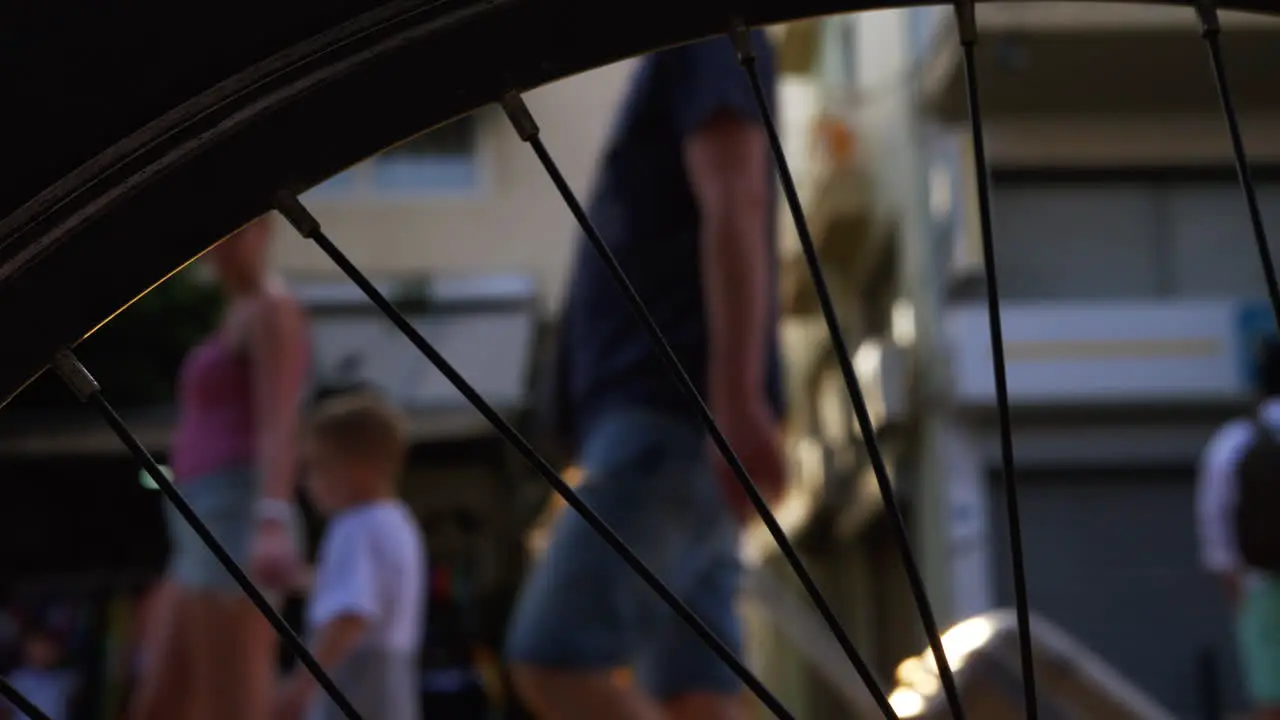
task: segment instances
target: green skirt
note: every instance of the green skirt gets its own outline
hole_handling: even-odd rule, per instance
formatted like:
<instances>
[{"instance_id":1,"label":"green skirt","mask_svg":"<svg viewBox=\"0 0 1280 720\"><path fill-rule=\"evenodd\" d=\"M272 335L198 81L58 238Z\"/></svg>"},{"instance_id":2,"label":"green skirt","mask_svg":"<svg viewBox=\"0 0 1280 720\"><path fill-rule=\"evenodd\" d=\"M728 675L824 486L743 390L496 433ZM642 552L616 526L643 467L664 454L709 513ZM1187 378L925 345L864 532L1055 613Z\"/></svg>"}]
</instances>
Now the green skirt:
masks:
<instances>
[{"instance_id":1,"label":"green skirt","mask_svg":"<svg viewBox=\"0 0 1280 720\"><path fill-rule=\"evenodd\" d=\"M1263 707L1280 706L1280 576L1257 574L1247 578L1238 613L1237 632L1242 658L1242 669L1247 690L1253 702Z\"/></svg>"}]
</instances>

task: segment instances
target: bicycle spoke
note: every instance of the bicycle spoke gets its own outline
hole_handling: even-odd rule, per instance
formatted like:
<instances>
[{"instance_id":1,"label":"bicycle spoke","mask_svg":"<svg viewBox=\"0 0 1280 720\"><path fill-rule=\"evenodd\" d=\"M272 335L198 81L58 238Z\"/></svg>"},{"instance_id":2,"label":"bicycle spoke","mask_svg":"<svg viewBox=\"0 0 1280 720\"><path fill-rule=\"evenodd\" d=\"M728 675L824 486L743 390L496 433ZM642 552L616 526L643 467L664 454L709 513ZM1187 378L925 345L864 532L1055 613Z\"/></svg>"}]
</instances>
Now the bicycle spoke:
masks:
<instances>
[{"instance_id":1,"label":"bicycle spoke","mask_svg":"<svg viewBox=\"0 0 1280 720\"><path fill-rule=\"evenodd\" d=\"M668 372L706 428L713 442L733 472L756 511L857 672L886 717L896 717L872 670L858 652L797 552L721 430L664 336L613 254L596 229L540 137L538 125L520 95L513 93L503 98L501 105L521 140L529 144L590 243L627 299L632 309L644 325Z\"/></svg>"},{"instance_id":2,"label":"bicycle spoke","mask_svg":"<svg viewBox=\"0 0 1280 720\"><path fill-rule=\"evenodd\" d=\"M781 185L793 220L826 326L830 335L844 382L853 404L855 414L884 504L885 509L901 552L909 582L953 717L957 720L965 718L956 683L942 644L940 632L918 564L911 549L909 537L875 433L873 424L851 360L851 354L843 334L807 222L755 63L755 57L746 29L738 25L731 34L740 62L750 81L776 164Z\"/></svg>"},{"instance_id":3,"label":"bicycle spoke","mask_svg":"<svg viewBox=\"0 0 1280 720\"><path fill-rule=\"evenodd\" d=\"M1238 121L1238 116L1230 92L1220 40L1221 26L1216 7L1212 0L1197 0L1195 6L1202 28L1202 36L1207 46L1222 110L1227 125L1239 181L1247 206L1252 229L1275 319L1280 327L1280 285L1268 242L1254 184L1248 162Z\"/></svg>"},{"instance_id":4,"label":"bicycle spoke","mask_svg":"<svg viewBox=\"0 0 1280 720\"><path fill-rule=\"evenodd\" d=\"M972 136L986 287L990 340L997 405L999 417L1002 467L1013 569L1013 579L1026 713L1027 720L1035 720L1038 716L1037 698L1022 534L1017 489L1008 388L991 212L989 178L979 93L975 50L978 37L974 0L959 0L955 6L960 41L962 48Z\"/></svg>"},{"instance_id":5,"label":"bicycle spoke","mask_svg":"<svg viewBox=\"0 0 1280 720\"><path fill-rule=\"evenodd\" d=\"M277 199L277 209L301 236L311 239L425 357L501 435L601 537L628 565L672 609L780 720L795 720L793 716L763 684L663 582L610 527L607 523L592 510L536 450L495 410L421 333L371 282L324 233L318 221L294 195L282 194Z\"/></svg>"},{"instance_id":6,"label":"bicycle spoke","mask_svg":"<svg viewBox=\"0 0 1280 720\"><path fill-rule=\"evenodd\" d=\"M229 554L197 514L104 396L98 383L70 350L62 350L53 358L52 367L80 401L92 405L187 523L273 627L282 641L308 670L348 720L363 720L352 704L263 594Z\"/></svg>"},{"instance_id":7,"label":"bicycle spoke","mask_svg":"<svg viewBox=\"0 0 1280 720\"><path fill-rule=\"evenodd\" d=\"M0 697L5 700L31 720L52 720L49 716L37 707L31 701L15 688L4 678L0 676Z\"/></svg>"}]
</instances>

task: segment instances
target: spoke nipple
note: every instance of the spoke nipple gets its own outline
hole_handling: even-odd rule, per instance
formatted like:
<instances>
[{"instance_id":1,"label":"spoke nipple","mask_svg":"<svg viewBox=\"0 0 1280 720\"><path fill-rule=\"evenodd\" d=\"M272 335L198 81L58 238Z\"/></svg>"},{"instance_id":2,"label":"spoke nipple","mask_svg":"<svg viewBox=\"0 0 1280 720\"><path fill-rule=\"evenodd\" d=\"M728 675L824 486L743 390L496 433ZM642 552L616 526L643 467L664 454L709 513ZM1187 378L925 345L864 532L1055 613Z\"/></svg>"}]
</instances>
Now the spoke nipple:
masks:
<instances>
[{"instance_id":1,"label":"spoke nipple","mask_svg":"<svg viewBox=\"0 0 1280 720\"><path fill-rule=\"evenodd\" d=\"M313 240L320 231L320 223L292 192L282 191L276 195L276 208L286 220L302 236Z\"/></svg>"},{"instance_id":2,"label":"spoke nipple","mask_svg":"<svg viewBox=\"0 0 1280 720\"><path fill-rule=\"evenodd\" d=\"M756 60L755 52L751 42L750 31L741 18L734 18L729 34L730 39L738 56L739 62L744 65L751 64Z\"/></svg>"},{"instance_id":3,"label":"spoke nipple","mask_svg":"<svg viewBox=\"0 0 1280 720\"><path fill-rule=\"evenodd\" d=\"M63 381L81 402L86 402L101 391L101 387L73 353L70 349L63 348L56 353L52 359L51 366Z\"/></svg>"},{"instance_id":4,"label":"spoke nipple","mask_svg":"<svg viewBox=\"0 0 1280 720\"><path fill-rule=\"evenodd\" d=\"M1221 28L1219 17L1215 3L1211 0L1195 0L1195 9L1201 23L1202 29L1202 37L1207 38L1214 37L1220 34Z\"/></svg>"},{"instance_id":5,"label":"spoke nipple","mask_svg":"<svg viewBox=\"0 0 1280 720\"><path fill-rule=\"evenodd\" d=\"M955 11L957 19L957 26L961 44L970 47L976 45L978 37L976 17L976 10L974 0L958 0L955 4Z\"/></svg>"},{"instance_id":6,"label":"spoke nipple","mask_svg":"<svg viewBox=\"0 0 1280 720\"><path fill-rule=\"evenodd\" d=\"M525 142L530 142L539 135L539 127L536 122L521 95L516 92L510 92L502 97L500 104L520 139Z\"/></svg>"}]
</instances>

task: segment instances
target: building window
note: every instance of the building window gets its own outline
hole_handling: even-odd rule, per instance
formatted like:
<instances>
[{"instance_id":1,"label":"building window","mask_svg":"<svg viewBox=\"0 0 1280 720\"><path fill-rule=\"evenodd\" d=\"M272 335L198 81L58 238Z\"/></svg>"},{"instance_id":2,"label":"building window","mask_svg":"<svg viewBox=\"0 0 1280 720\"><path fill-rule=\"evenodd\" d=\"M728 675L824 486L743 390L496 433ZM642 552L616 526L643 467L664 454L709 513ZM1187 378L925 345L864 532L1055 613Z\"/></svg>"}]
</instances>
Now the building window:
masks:
<instances>
[{"instance_id":1,"label":"building window","mask_svg":"<svg viewBox=\"0 0 1280 720\"><path fill-rule=\"evenodd\" d=\"M822 83L827 87L834 90L846 90L857 85L855 62L856 44L856 26L852 17L838 16L827 19L823 22L818 71Z\"/></svg>"},{"instance_id":2,"label":"building window","mask_svg":"<svg viewBox=\"0 0 1280 720\"><path fill-rule=\"evenodd\" d=\"M949 11L946 6L938 5L928 5L910 8L907 15L908 31L911 44L910 52L914 62L919 62L924 58L930 57L935 50L937 37L942 24L942 20Z\"/></svg>"},{"instance_id":3,"label":"building window","mask_svg":"<svg viewBox=\"0 0 1280 720\"><path fill-rule=\"evenodd\" d=\"M1114 299L1266 297L1253 234L1237 182L1225 170L1220 177L1185 177L1174 172L1154 179L1121 172L1113 178L1098 177L1057 180L997 180L996 195L1001 199L993 208L1002 296L1017 299ZM1280 223L1280 184L1258 180L1257 193L1266 228ZM965 256L979 263L977 240L970 238L964 249ZM1280 242L1272 237L1272 253L1280 251Z\"/></svg>"},{"instance_id":4,"label":"building window","mask_svg":"<svg viewBox=\"0 0 1280 720\"><path fill-rule=\"evenodd\" d=\"M385 151L331 178L312 189L309 194L319 198L387 198L433 196L472 196L481 190L478 120L473 113L423 133Z\"/></svg>"}]
</instances>

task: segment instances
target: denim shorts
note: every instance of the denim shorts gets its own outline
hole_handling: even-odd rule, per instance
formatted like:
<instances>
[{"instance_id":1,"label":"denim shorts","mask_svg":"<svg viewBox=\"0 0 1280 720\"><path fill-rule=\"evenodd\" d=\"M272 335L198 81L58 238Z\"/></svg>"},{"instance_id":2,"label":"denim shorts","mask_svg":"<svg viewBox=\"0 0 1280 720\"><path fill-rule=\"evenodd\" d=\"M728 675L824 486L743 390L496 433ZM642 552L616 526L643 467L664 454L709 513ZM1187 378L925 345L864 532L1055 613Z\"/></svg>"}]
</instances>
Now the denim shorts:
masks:
<instances>
[{"instance_id":1,"label":"denim shorts","mask_svg":"<svg viewBox=\"0 0 1280 720\"><path fill-rule=\"evenodd\" d=\"M734 605L741 572L737 552L738 529L713 473L705 431L697 423L642 410L608 413L587 432L581 457L585 477L578 493L734 654L741 655L741 633ZM506 649L508 661L536 667L585 671L631 667L642 686L660 700L694 692L732 694L741 690L738 678L575 512L566 509L556 522L546 553L527 579L514 611Z\"/></svg>"},{"instance_id":2,"label":"denim shorts","mask_svg":"<svg viewBox=\"0 0 1280 720\"><path fill-rule=\"evenodd\" d=\"M249 468L232 468L184 480L176 487L227 552L242 569L246 569L253 526L253 514L258 492L255 472ZM170 580L188 590L240 592L239 586L173 505L165 501L166 522L170 541L170 556L167 572Z\"/></svg>"}]
</instances>

